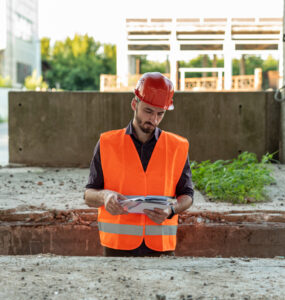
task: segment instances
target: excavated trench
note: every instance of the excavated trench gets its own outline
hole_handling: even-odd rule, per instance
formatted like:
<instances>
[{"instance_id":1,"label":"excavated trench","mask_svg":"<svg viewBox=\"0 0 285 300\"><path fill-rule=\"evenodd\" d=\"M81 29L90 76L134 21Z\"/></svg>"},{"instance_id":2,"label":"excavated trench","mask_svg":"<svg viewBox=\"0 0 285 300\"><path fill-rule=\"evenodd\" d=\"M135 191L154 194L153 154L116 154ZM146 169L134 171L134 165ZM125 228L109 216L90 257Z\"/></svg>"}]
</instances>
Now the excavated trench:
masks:
<instances>
[{"instance_id":1,"label":"excavated trench","mask_svg":"<svg viewBox=\"0 0 285 300\"><path fill-rule=\"evenodd\" d=\"M223 257L249 257L272 258L278 256L285 256L285 212L277 211L259 210L237 211L225 212L185 212L179 216L179 223L177 236L178 240L176 251L176 256ZM99 241L97 218L97 209L56 210L52 211L30 211L24 212L11 209L0 211L0 255L19 255L49 253L60 255L93 256L102 256L102 248Z\"/></svg>"}]
</instances>

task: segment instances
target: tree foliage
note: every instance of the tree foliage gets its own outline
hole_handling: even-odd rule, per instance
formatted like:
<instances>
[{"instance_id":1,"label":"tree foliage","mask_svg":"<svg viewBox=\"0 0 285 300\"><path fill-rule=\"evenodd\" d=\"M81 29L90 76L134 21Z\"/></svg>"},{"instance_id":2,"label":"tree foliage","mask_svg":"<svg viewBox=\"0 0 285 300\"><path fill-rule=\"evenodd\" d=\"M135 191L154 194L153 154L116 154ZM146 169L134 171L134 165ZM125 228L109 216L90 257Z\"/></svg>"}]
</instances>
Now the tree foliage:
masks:
<instances>
[{"instance_id":1,"label":"tree foliage","mask_svg":"<svg viewBox=\"0 0 285 300\"><path fill-rule=\"evenodd\" d=\"M5 77L2 77L0 74L0 87L12 87L12 82L9 76Z\"/></svg>"},{"instance_id":2,"label":"tree foliage","mask_svg":"<svg viewBox=\"0 0 285 300\"><path fill-rule=\"evenodd\" d=\"M250 75L254 74L254 68L262 68L263 72L270 70L278 70L278 61L269 55L265 61L259 56L249 55L245 55L245 74ZM179 63L180 67L203 67L203 55L199 55L199 56L189 61L182 61ZM232 70L233 75L240 75L240 60L235 57L232 61ZM217 67L224 67L224 59L219 57L216 61ZM213 67L213 61L207 55L207 67ZM191 73L186 77L201 77L203 73ZM210 77L212 73L208 73Z\"/></svg>"},{"instance_id":3,"label":"tree foliage","mask_svg":"<svg viewBox=\"0 0 285 300\"><path fill-rule=\"evenodd\" d=\"M42 76L38 76L36 70L34 70L31 76L27 76L25 79L24 86L29 90L46 90L48 87L47 83L44 81Z\"/></svg>"},{"instance_id":4,"label":"tree foliage","mask_svg":"<svg viewBox=\"0 0 285 300\"><path fill-rule=\"evenodd\" d=\"M147 60L147 57L145 56L138 56L137 58L141 59L140 60L140 73L142 74L148 72L154 72L167 73L168 68L169 70L168 61L161 62L157 61L155 61Z\"/></svg>"},{"instance_id":5,"label":"tree foliage","mask_svg":"<svg viewBox=\"0 0 285 300\"><path fill-rule=\"evenodd\" d=\"M68 37L65 41L56 41L53 47L51 48L48 38L42 38L42 53L43 65L45 66L44 77L51 88L60 88L66 90L98 90L100 83L100 74L115 74L116 70L116 46L110 44L102 45L87 35L80 35L76 34L72 39Z\"/></svg>"}]
</instances>

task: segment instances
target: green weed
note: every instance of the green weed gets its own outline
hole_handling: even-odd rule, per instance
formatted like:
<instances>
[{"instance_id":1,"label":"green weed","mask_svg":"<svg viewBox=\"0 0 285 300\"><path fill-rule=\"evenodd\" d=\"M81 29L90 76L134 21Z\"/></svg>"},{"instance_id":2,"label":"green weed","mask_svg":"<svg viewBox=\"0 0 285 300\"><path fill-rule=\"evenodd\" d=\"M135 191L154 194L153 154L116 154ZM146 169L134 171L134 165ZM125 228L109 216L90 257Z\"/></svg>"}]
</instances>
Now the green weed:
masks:
<instances>
[{"instance_id":1,"label":"green weed","mask_svg":"<svg viewBox=\"0 0 285 300\"><path fill-rule=\"evenodd\" d=\"M200 163L192 162L191 165L193 180L196 188L208 196L211 200L231 202L234 203L242 203L240 204L259 202L267 200L267 196L264 187L269 184L275 182L274 178L270 175L271 171L268 167L268 165L272 160L275 153L271 154L267 154L263 156L260 163L254 153L244 152L237 157L237 159L229 160L218 160L212 163L208 160Z\"/></svg>"}]
</instances>

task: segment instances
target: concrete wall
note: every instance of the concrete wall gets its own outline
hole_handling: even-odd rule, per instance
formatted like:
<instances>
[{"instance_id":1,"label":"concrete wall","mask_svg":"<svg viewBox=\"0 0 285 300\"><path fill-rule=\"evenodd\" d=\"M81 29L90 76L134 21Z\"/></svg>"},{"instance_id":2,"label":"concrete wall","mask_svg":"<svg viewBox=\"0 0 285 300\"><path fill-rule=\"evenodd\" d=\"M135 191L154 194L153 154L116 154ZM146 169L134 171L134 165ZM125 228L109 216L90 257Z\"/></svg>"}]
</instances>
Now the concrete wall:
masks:
<instances>
[{"instance_id":1,"label":"concrete wall","mask_svg":"<svg viewBox=\"0 0 285 300\"><path fill-rule=\"evenodd\" d=\"M10 163L47 166L76 166L85 167L89 165L95 145L102 131L125 127L133 116L130 104L132 93L69 92L9 92L9 149ZM190 144L190 160L212 160L233 158L243 151L249 151L254 152L260 157L267 152L273 152L279 149L279 138L280 104L273 100L273 92L180 92L176 92L175 97L175 110L167 113L160 127L189 138Z\"/></svg>"}]
</instances>

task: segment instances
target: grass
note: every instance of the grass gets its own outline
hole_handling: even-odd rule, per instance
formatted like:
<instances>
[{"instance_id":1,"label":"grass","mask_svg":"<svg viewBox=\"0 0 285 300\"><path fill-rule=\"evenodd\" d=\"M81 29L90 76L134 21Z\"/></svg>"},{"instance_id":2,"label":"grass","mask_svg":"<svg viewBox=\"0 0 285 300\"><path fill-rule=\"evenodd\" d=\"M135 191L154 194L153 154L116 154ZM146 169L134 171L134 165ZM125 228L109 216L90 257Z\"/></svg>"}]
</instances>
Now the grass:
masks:
<instances>
[{"instance_id":1,"label":"grass","mask_svg":"<svg viewBox=\"0 0 285 300\"><path fill-rule=\"evenodd\" d=\"M268 167L275 153L271 154L267 154L262 157L261 161L259 163L255 153L244 152L235 159L231 160L218 160L212 163L208 160L200 163L192 162L191 165L193 180L195 184L195 188L199 190L212 200L217 201L222 201L241 204L259 202L268 200L265 190L265 186L276 181L274 179L271 175L271 171Z\"/></svg>"}]
</instances>

